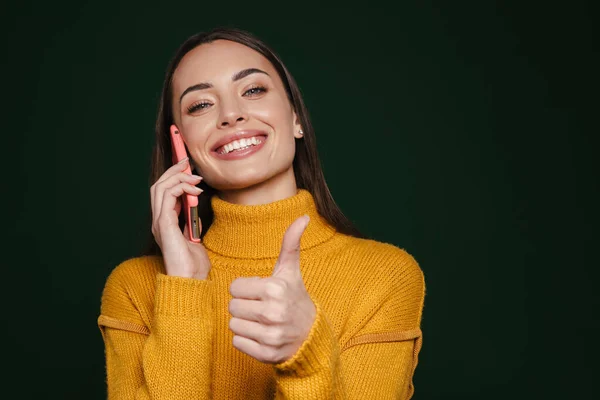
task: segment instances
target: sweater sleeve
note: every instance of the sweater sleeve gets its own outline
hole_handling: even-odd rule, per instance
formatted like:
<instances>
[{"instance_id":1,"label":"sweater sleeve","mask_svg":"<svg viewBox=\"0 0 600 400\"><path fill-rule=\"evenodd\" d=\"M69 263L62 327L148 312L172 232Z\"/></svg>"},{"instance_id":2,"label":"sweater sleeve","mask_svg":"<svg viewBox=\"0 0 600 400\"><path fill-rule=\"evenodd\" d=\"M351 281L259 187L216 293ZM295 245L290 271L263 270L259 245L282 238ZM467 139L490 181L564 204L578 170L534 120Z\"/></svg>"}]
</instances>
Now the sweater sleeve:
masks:
<instances>
[{"instance_id":1,"label":"sweater sleeve","mask_svg":"<svg viewBox=\"0 0 600 400\"><path fill-rule=\"evenodd\" d=\"M101 315L98 320L105 346L108 399L177 399L188 398L211 399L211 369L213 325L211 295L212 281L182 278L158 274L156 280L153 317L150 326L145 325L139 315L138 308L122 279L122 274L112 273L107 282L102 297Z\"/></svg>"},{"instance_id":2,"label":"sweater sleeve","mask_svg":"<svg viewBox=\"0 0 600 400\"><path fill-rule=\"evenodd\" d=\"M394 283L382 299L382 303L374 306L375 311L350 339L341 344L335 336L332 326L323 310L316 302L317 316L307 339L295 355L285 362L274 366L277 383L276 399L403 399L410 399L414 391L412 381L422 341L420 326L425 290L423 275L415 261L409 256L409 261L395 278Z\"/></svg>"}]
</instances>

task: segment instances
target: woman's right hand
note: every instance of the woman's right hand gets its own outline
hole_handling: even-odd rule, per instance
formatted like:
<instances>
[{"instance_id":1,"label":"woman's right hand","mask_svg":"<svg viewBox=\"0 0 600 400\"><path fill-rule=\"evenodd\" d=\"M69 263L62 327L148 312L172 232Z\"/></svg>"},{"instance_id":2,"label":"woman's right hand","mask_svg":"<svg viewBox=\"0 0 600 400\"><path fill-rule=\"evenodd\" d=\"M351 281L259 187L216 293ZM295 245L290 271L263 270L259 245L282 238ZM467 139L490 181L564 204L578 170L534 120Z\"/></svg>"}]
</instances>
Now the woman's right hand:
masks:
<instances>
[{"instance_id":1,"label":"woman's right hand","mask_svg":"<svg viewBox=\"0 0 600 400\"><path fill-rule=\"evenodd\" d=\"M181 204L178 204L178 198L185 193L197 196L203 191L196 186L203 179L183 172L188 165L189 158L165 170L165 172L151 188L152 232L156 241L162 252L167 275L199 279L206 279L211 267L209 257L203 244L190 241L188 230L186 225L183 234L179 226L178 216L181 211Z\"/></svg>"}]
</instances>

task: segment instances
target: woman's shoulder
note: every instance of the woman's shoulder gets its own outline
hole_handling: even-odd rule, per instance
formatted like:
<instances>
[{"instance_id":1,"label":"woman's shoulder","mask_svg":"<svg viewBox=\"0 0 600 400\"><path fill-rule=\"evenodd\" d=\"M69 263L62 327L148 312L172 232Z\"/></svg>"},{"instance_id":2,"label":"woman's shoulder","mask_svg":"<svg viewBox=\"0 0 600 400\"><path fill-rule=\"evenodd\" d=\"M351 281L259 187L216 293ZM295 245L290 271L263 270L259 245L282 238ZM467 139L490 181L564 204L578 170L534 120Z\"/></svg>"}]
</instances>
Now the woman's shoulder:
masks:
<instances>
[{"instance_id":1,"label":"woman's shoulder","mask_svg":"<svg viewBox=\"0 0 600 400\"><path fill-rule=\"evenodd\" d=\"M158 256L139 256L124 260L115 267L111 272L107 280L107 285L129 286L141 283L149 283L153 285L155 280L156 274L162 271L163 267L162 257Z\"/></svg>"},{"instance_id":2,"label":"woman's shoulder","mask_svg":"<svg viewBox=\"0 0 600 400\"><path fill-rule=\"evenodd\" d=\"M162 257L156 256L140 256L138 257L130 258L123 261L114 268L109 275L104 286L103 297L103 303L110 299L118 297L125 298L137 298L139 294L153 291L156 283L156 275L162 271L163 267Z\"/></svg>"},{"instance_id":3,"label":"woman's shoulder","mask_svg":"<svg viewBox=\"0 0 600 400\"><path fill-rule=\"evenodd\" d=\"M342 244L341 251L352 257L356 262L360 263L362 269L366 269L371 273L379 275L383 273L386 276L394 275L406 279L422 279L423 274L419 264L413 255L409 253L406 249L394 244L367 238L359 238L347 235L340 234L339 239Z\"/></svg>"},{"instance_id":4,"label":"woman's shoulder","mask_svg":"<svg viewBox=\"0 0 600 400\"><path fill-rule=\"evenodd\" d=\"M348 260L350 267L346 269L347 281L351 283L346 286L350 288L345 294L347 299L351 299L354 328L350 332L356 335L359 329L361 334L386 332L391 331L409 331L419 326L423 307L425 292L425 281L423 272L417 260L405 249L394 244L376 240L352 237L347 236L343 258ZM374 315L372 310L379 310Z\"/></svg>"},{"instance_id":5,"label":"woman's shoulder","mask_svg":"<svg viewBox=\"0 0 600 400\"><path fill-rule=\"evenodd\" d=\"M123 261L114 268L108 277L102 294L101 307L101 315L138 324L149 324L157 274L161 272L163 267L162 256L140 256Z\"/></svg>"}]
</instances>

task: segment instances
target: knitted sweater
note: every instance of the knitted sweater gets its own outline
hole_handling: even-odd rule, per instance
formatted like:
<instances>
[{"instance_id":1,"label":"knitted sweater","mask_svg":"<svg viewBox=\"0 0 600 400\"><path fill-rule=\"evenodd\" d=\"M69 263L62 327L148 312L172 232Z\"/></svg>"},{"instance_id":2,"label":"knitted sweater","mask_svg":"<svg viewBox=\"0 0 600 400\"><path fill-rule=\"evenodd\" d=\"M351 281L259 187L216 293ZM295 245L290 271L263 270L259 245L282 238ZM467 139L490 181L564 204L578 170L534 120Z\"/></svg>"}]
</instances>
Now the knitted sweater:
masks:
<instances>
[{"instance_id":1,"label":"knitted sweater","mask_svg":"<svg viewBox=\"0 0 600 400\"><path fill-rule=\"evenodd\" d=\"M112 399L409 399L413 393L412 379L421 345L420 324L424 299L424 277L416 261L405 251L393 245L372 240L355 238L339 233L318 214L312 194L300 188L295 196L268 204L251 206L231 204L215 196L211 200L215 218L203 239L212 267L206 280L166 276L161 256L145 256L126 260L114 269L107 280L102 296L101 313L98 322L105 345L108 397ZM265 364L233 348L233 333L229 328L229 285L237 277L270 276L280 251L284 232L292 222L303 214L310 215L310 222L301 239L300 255L301 271L308 292L316 307L316 317L307 338L293 357L279 365Z\"/></svg>"}]
</instances>

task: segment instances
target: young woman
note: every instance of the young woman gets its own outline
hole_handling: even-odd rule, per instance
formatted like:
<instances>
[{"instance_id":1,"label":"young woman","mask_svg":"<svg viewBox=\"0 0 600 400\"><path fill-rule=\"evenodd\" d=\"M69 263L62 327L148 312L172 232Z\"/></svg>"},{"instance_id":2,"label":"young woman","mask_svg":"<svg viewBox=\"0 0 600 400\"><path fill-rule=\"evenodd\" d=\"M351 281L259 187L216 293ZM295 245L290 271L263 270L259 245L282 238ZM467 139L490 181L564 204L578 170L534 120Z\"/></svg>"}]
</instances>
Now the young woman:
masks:
<instances>
[{"instance_id":1,"label":"young woman","mask_svg":"<svg viewBox=\"0 0 600 400\"><path fill-rule=\"evenodd\" d=\"M105 344L108 392L110 399L405 399L413 395L412 379L421 345L420 324L424 298L424 277L417 263L408 253L396 246L363 238L337 207L326 185L317 154L314 132L296 83L281 61L265 44L248 33L233 29L219 29L193 36L183 43L168 67L158 113L151 182L152 245L147 254L121 263L109 276L103 294L99 324ZM198 195L202 228L201 243L191 241L178 200L184 194ZM173 166L169 130L172 125L182 134L190 159ZM195 176L182 172L190 163Z\"/></svg>"}]
</instances>

